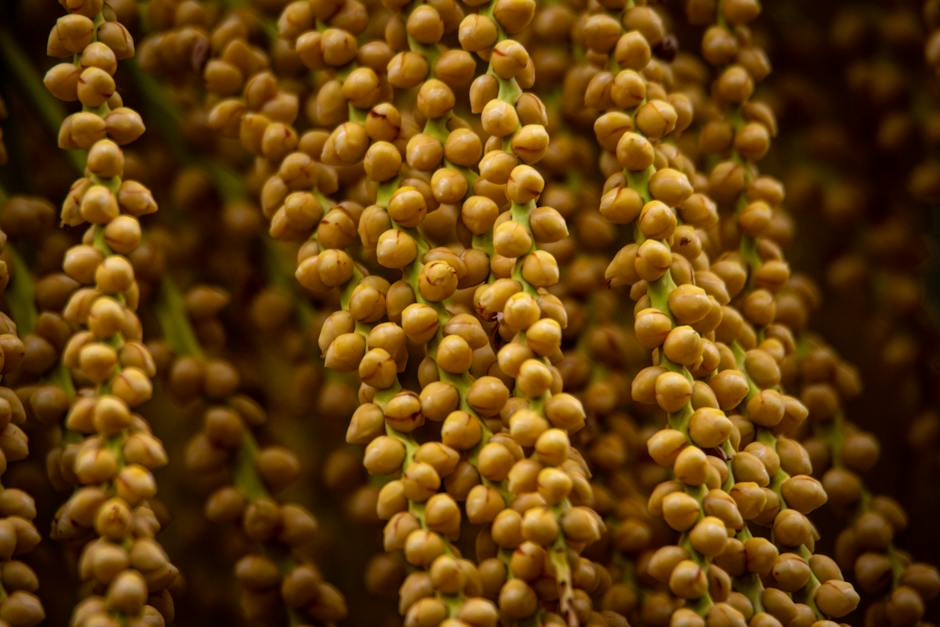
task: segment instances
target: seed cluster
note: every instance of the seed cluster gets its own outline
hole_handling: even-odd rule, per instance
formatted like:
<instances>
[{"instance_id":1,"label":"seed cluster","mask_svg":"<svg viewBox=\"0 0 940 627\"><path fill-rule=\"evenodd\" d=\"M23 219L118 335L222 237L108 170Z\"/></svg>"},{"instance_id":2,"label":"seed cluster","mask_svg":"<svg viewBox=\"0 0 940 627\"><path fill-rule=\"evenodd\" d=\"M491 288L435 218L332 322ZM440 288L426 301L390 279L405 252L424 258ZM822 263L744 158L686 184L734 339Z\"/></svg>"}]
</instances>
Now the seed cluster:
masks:
<instances>
[{"instance_id":1,"label":"seed cluster","mask_svg":"<svg viewBox=\"0 0 940 627\"><path fill-rule=\"evenodd\" d=\"M252 430L263 426L267 419L264 408L247 395L239 394L240 380L235 366L224 359L206 359L197 344L194 355L178 355L168 369L168 386L172 395L184 402L191 402L202 396L204 402L202 431L189 442L186 454L187 467L194 474L217 476L224 485L215 489L206 501L205 514L209 521L218 524L234 523L256 548L241 557L234 566L235 576L245 591L241 601L242 609L248 620L271 624L283 622L287 616L306 616L318 623L334 622L346 616L345 601L337 589L325 581L312 559L310 548L318 529L317 519L301 504L279 502L275 495L297 480L301 465L292 450L282 446L259 447ZM196 287L186 295L185 309L205 326L227 302L223 293L207 288ZM174 323L186 330L189 320L176 319Z\"/></svg>"},{"instance_id":2,"label":"seed cluster","mask_svg":"<svg viewBox=\"0 0 940 627\"><path fill-rule=\"evenodd\" d=\"M389 88L414 91L418 115L425 120L423 132L404 135L405 123L392 98L384 102L373 67L353 68L338 85L353 118L316 139L313 155L298 152L285 156L276 175L266 181L261 203L272 208L271 233L276 236L304 235L318 222L314 237L301 249L296 277L310 292L340 291L341 310L326 320L319 339L328 368L358 372L364 404L354 414L346 440L366 445L364 464L371 475L398 475L378 493L378 516L387 519L385 549L403 549L406 561L427 571L413 573L402 585L401 610L418 621L477 615L488 624L498 619L495 606L480 595L489 590L504 614L520 620L536 613L539 597L529 582L548 578L547 597L569 621L588 618L592 602L584 591L573 591L569 546L592 541L600 532L600 520L579 502L591 501L584 467L571 457L568 433L582 427L584 410L573 396L563 394L550 360L559 357L564 311L544 290L558 281L557 261L535 245L541 240L553 242L566 234L563 218L554 209L543 207L539 229L529 221L545 182L533 167L548 147L542 103L532 93L520 92L530 61L524 47L500 32L518 32L531 18L534 5L508 2L468 15L449 29L458 31L460 49L434 50L448 28L442 8L420 7L400 17L410 38L408 48L386 61ZM368 180L377 187L374 205L359 210L359 235L367 258L403 277L395 282L364 273L344 250L356 235L348 207L322 208L333 185L314 174L301 181L285 166L314 168L360 163ZM318 40L324 57L302 58L309 67L349 64L356 50L340 55L331 42L349 42L340 29L303 31L294 44L300 50ZM456 501L465 501L468 522L491 527L477 536L478 569L449 544L460 537L461 513ZM469 85L471 113L478 114L491 149L484 156L482 139L453 116L454 90ZM308 3L292 3L281 17L282 33L327 16L304 15ZM476 77L472 55L491 52L489 71ZM422 443L416 436L428 420L439 434ZM329 103L322 87L317 100L318 111L343 108ZM315 183L317 195L295 189ZM400 373L418 380L411 390ZM406 344L427 345L423 355ZM429 586L433 596L415 592ZM405 143L403 156L393 141ZM466 231L457 235L457 219Z\"/></svg>"},{"instance_id":3,"label":"seed cluster","mask_svg":"<svg viewBox=\"0 0 940 627\"><path fill-rule=\"evenodd\" d=\"M889 12L883 7L872 13L853 8L839 11L820 22L832 35L823 48L806 52L853 60L833 85L819 85L816 76L788 77L781 91L788 117L808 113L806 94L820 101L829 93L834 104L853 96L866 102L867 110L857 117L840 117L840 105L818 108L807 116L813 130L803 141L816 171L796 168L787 187L798 195L791 206L819 207L836 236L819 248L828 256L839 257L829 265L826 288L801 293L808 307L819 309L830 339L839 335L832 325L849 311L861 312L862 326L879 347L877 361L852 354L867 385L875 385L874 396L896 389L900 394L889 394L894 411L917 416L910 424L908 437L918 477L933 465L936 417L929 409L934 394L927 382L937 370L930 352L932 333L923 328L925 291L916 278L930 269L925 265L924 208L931 200L936 179L935 140L933 69L921 65L936 18L936 3L908 3ZM820 458L827 490L844 491L849 504L844 506L847 523L881 500L870 496L860 473L875 461L887 423L865 423L872 433L858 433L841 413L843 404L839 402L841 430L848 429L849 457L842 459L842 437L830 438L832 431L824 428L812 443L817 451L830 449L833 454ZM895 574L875 582L875 577L860 583L860 591L873 596L888 594L900 584L900 575L908 558L894 556ZM860 129L874 131L864 139L867 153L880 155L873 167L853 168L853 152L862 149L848 140ZM857 555L838 558L848 572L859 553L867 553L866 562L891 544L867 545L860 543ZM869 621L886 622L883 603L872 604ZM890 191L882 185L889 175L906 182ZM893 532L907 525L905 517L889 517ZM878 53L866 48L866 33L881 43ZM859 393L838 388L839 397L853 398ZM914 520L925 515L915 507L910 513ZM869 452L862 459L857 455L863 443ZM923 603L905 601L905 606L916 608ZM922 598L931 597L929 590L919 590ZM819 308L820 296L826 300L826 308ZM839 298L826 297L831 289ZM827 348L827 361L835 355ZM832 93L843 89L845 96Z\"/></svg>"},{"instance_id":4,"label":"seed cluster","mask_svg":"<svg viewBox=\"0 0 940 627\"><path fill-rule=\"evenodd\" d=\"M133 410L152 398L155 363L142 341L142 328L136 313L139 291L129 257L142 239L139 218L158 210L148 187L124 177L124 153L120 147L137 139L145 129L139 113L123 105L114 80L118 60L134 56L133 37L103 2L68 2L69 13L58 19L50 32L47 49L49 56L74 59L54 65L43 79L48 90L59 100L80 102L83 109L64 118L59 130L59 148L87 151L85 175L74 182L61 208L60 220L64 226L88 225L81 243L66 250L61 268L75 284L61 315L74 328L60 356L77 388L65 419L65 428L76 437L65 440L60 454L51 462L59 478L76 486L74 494L58 509L51 536L62 541L83 538L92 530L94 539L83 546L78 573L95 593L75 608L74 625L98 624L120 616L147 622L173 620L173 603L167 591L179 574L154 537L161 526L149 504L158 489L151 471L168 463L161 441L152 435L148 422Z\"/></svg>"},{"instance_id":5,"label":"seed cluster","mask_svg":"<svg viewBox=\"0 0 940 627\"><path fill-rule=\"evenodd\" d=\"M609 176L600 210L617 223L633 225L635 242L621 249L606 270L609 283L627 285L636 300L635 331L638 342L653 351L653 365L641 370L633 380L633 399L656 404L670 416L670 426L649 439L649 455L659 464L672 467L675 479L656 486L649 504L674 530L686 533L677 545L660 548L651 559L650 571L680 597L697 601L697 610L708 615L790 621L801 614L815 618L810 606L793 604L788 595L802 589L824 615L841 616L855 607L840 608L815 597L819 583L803 555L813 549L815 531L804 516L827 501L820 483L808 475L811 470L777 454L777 436L795 431L808 413L799 401L779 392L780 361L794 342L785 328L762 329L775 320L772 292L788 279L786 264L756 257L754 236L766 229L772 211L768 201L779 205L779 184L763 177L751 181L738 149L748 131L739 128L731 159L715 164L706 188L721 204L694 190L687 175L670 166L667 154L657 166L654 144L676 131L679 114L666 98L650 96L650 83L637 75L638 93L631 116L608 111L594 125L599 142L607 141L624 172ZM626 65L629 38L639 42L640 70L648 64L652 47L664 37L658 17L641 7L627 11L623 22L641 27L603 45L619 53L618 66ZM700 233L718 223L718 209L730 204L744 233L711 266ZM749 72L739 65L724 69L712 88L719 102L740 106L751 93ZM744 595L730 596L730 576L752 580ZM749 524L771 525L773 543L751 534ZM589 26L600 31L610 22L601 14ZM696 621L694 610L678 611L685 621ZM717 31L709 29L704 38L706 50ZM706 151L720 154L732 147L728 144ZM616 75L623 82L632 70L627 68ZM605 79L601 72L591 82Z\"/></svg>"},{"instance_id":6,"label":"seed cluster","mask_svg":"<svg viewBox=\"0 0 940 627\"><path fill-rule=\"evenodd\" d=\"M40 543L41 537L35 525L37 511L34 499L27 491L5 486L0 492L0 535L2 542L0 573L0 587L4 592L0 607L0 619L12 626L30 626L39 624L45 617L43 606L37 595L38 578L35 572L23 559ZM4 385L0 389L0 414L3 427L0 431L0 472L5 473L10 463L25 460L29 456L28 438L23 429L27 419L27 411L21 398L10 385L10 378L16 379L19 370L29 368L33 372L23 377L23 383L32 384L37 367L43 359L35 350L27 351L26 341L30 339L25 329L4 313L0 318L4 329L0 337L1 371ZM11 258L12 263L0 262L0 288L13 292L21 286L23 269L13 249L8 245L6 232L0 235L4 257ZM36 390L29 401L41 411L58 405L55 390ZM18 201L24 205L35 200L23 198ZM9 298L13 301L17 297L10 294Z\"/></svg>"},{"instance_id":7,"label":"seed cluster","mask_svg":"<svg viewBox=\"0 0 940 627\"><path fill-rule=\"evenodd\" d=\"M937 196L939 5L935 0L835 3L687 0L676 5L638 0L149 0L58 0L65 12L14 1L10 29L0 25L0 122L0 475L0 624L94 626L232 623L250 625L403 624L407 626L588 625L750 626L927 625L940 587L926 501L939 458L937 327L929 301L928 209ZM32 40L50 25L44 63Z\"/></svg>"}]
</instances>

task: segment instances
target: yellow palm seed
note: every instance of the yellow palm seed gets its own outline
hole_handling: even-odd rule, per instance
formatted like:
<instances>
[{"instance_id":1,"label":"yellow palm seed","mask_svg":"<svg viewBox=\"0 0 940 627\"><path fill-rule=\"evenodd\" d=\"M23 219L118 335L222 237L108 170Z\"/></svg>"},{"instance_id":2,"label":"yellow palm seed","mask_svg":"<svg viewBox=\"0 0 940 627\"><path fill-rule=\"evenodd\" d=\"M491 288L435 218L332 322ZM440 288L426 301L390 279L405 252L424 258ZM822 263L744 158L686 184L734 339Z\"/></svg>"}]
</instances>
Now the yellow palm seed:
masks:
<instances>
[{"instance_id":1,"label":"yellow palm seed","mask_svg":"<svg viewBox=\"0 0 940 627\"><path fill-rule=\"evenodd\" d=\"M537 507L527 510L523 517L521 529L523 537L527 540L543 547L550 546L557 536L559 532L559 526L554 513L547 508L541 507Z\"/></svg>"},{"instance_id":2,"label":"yellow palm seed","mask_svg":"<svg viewBox=\"0 0 940 627\"><path fill-rule=\"evenodd\" d=\"M498 137L505 137L510 135L517 131L520 127L520 123L517 112L511 105L500 100L494 99L486 103L481 112L481 121L483 126L483 130L490 135Z\"/></svg>"},{"instance_id":3,"label":"yellow palm seed","mask_svg":"<svg viewBox=\"0 0 940 627\"><path fill-rule=\"evenodd\" d=\"M462 337L455 335L448 335L442 339L436 353L436 359L438 366L444 370L453 374L461 374L465 372L470 368L473 357L472 350L467 342Z\"/></svg>"},{"instance_id":4,"label":"yellow palm seed","mask_svg":"<svg viewBox=\"0 0 940 627\"><path fill-rule=\"evenodd\" d=\"M405 458L405 450L403 445L396 439L386 436L379 436L371 441L366 448L363 464L370 474L379 475L391 474L399 469Z\"/></svg>"},{"instance_id":5,"label":"yellow palm seed","mask_svg":"<svg viewBox=\"0 0 940 627\"><path fill-rule=\"evenodd\" d=\"M682 374L675 372L664 372L656 378L656 402L663 410L669 413L677 412L688 404L692 395L692 383Z\"/></svg>"},{"instance_id":6,"label":"yellow palm seed","mask_svg":"<svg viewBox=\"0 0 940 627\"><path fill-rule=\"evenodd\" d=\"M625 132L621 137L617 143L616 150L617 159L621 166L629 170L639 172L647 169L652 165L654 156L654 151L651 143L644 136L637 133L629 132Z\"/></svg>"},{"instance_id":7,"label":"yellow palm seed","mask_svg":"<svg viewBox=\"0 0 940 627\"><path fill-rule=\"evenodd\" d=\"M670 133L675 129L678 118L675 108L666 100L651 99L637 109L636 118L637 128L648 137L658 139Z\"/></svg>"},{"instance_id":8,"label":"yellow palm seed","mask_svg":"<svg viewBox=\"0 0 940 627\"><path fill-rule=\"evenodd\" d=\"M380 235L377 243L376 252L379 263L385 267L395 269L402 269L411 263L417 257L417 245L412 237L400 229L391 228L385 231Z\"/></svg>"},{"instance_id":9,"label":"yellow palm seed","mask_svg":"<svg viewBox=\"0 0 940 627\"><path fill-rule=\"evenodd\" d=\"M518 389L527 396L531 398L536 398L541 396L548 391L552 383L552 374L546 365L541 362L534 359L528 359L520 365L519 371L516 382Z\"/></svg>"},{"instance_id":10,"label":"yellow palm seed","mask_svg":"<svg viewBox=\"0 0 940 627\"><path fill-rule=\"evenodd\" d=\"M425 299L435 302L443 301L451 296L457 288L458 280L456 271L450 264L444 261L433 261L423 267L419 277L419 290Z\"/></svg>"},{"instance_id":11,"label":"yellow palm seed","mask_svg":"<svg viewBox=\"0 0 940 627\"><path fill-rule=\"evenodd\" d=\"M667 524L673 529L679 531L685 531L691 528L701 516L701 506L695 498L683 492L674 492L665 496L662 502L662 515Z\"/></svg>"},{"instance_id":12,"label":"yellow palm seed","mask_svg":"<svg viewBox=\"0 0 940 627\"><path fill-rule=\"evenodd\" d=\"M635 263L635 273L642 279L648 282L652 282L662 278L671 267L673 258L672 253L668 246L657 240L647 239L636 249Z\"/></svg>"},{"instance_id":13,"label":"yellow palm seed","mask_svg":"<svg viewBox=\"0 0 940 627\"><path fill-rule=\"evenodd\" d=\"M558 283L560 271L556 259L549 253L543 250L536 250L526 255L523 260L522 273L524 279L534 287L550 287Z\"/></svg>"},{"instance_id":14,"label":"yellow palm seed","mask_svg":"<svg viewBox=\"0 0 940 627\"><path fill-rule=\"evenodd\" d=\"M507 182L507 196L511 202L519 204L524 204L537 199L542 192L545 186L545 182L541 174L534 168L528 165L523 164L513 168Z\"/></svg>"},{"instance_id":15,"label":"yellow palm seed","mask_svg":"<svg viewBox=\"0 0 940 627\"><path fill-rule=\"evenodd\" d=\"M670 239L677 225L677 219L674 211L666 204L657 200L645 204L641 210L638 223L639 228L641 232L646 237L654 239Z\"/></svg>"},{"instance_id":16,"label":"yellow palm seed","mask_svg":"<svg viewBox=\"0 0 940 627\"><path fill-rule=\"evenodd\" d=\"M690 599L694 599L699 598L705 595L707 591L707 579L706 574L703 568L691 560L683 560L676 565L669 577L669 586L671 591L681 598Z\"/></svg>"},{"instance_id":17,"label":"yellow palm seed","mask_svg":"<svg viewBox=\"0 0 940 627\"><path fill-rule=\"evenodd\" d=\"M436 310L428 305L418 303L414 303L407 306L402 313L402 321L401 326L408 338L417 343L421 344L430 340L436 333L439 326L439 321Z\"/></svg>"},{"instance_id":18,"label":"yellow palm seed","mask_svg":"<svg viewBox=\"0 0 940 627\"><path fill-rule=\"evenodd\" d=\"M445 445L460 450L472 449L479 441L482 435L482 428L477 418L463 411L452 411L444 420L442 427L442 440Z\"/></svg>"},{"instance_id":19,"label":"yellow palm seed","mask_svg":"<svg viewBox=\"0 0 940 627\"><path fill-rule=\"evenodd\" d=\"M705 482L708 466L707 457L703 451L697 447L693 446L688 446L680 451L674 462L673 467L676 478L685 483L694 486L701 485Z\"/></svg>"},{"instance_id":20,"label":"yellow palm seed","mask_svg":"<svg viewBox=\"0 0 940 627\"><path fill-rule=\"evenodd\" d=\"M539 457L544 463L557 466L562 464L569 458L570 444L567 433L560 429L555 428L546 430L539 435L535 445L535 450Z\"/></svg>"},{"instance_id":21,"label":"yellow palm seed","mask_svg":"<svg viewBox=\"0 0 940 627\"><path fill-rule=\"evenodd\" d=\"M819 609L827 615L835 618L839 618L848 614L857 607L860 597L851 584L845 581L832 580L822 583L817 589L814 599Z\"/></svg>"},{"instance_id":22,"label":"yellow palm seed","mask_svg":"<svg viewBox=\"0 0 940 627\"><path fill-rule=\"evenodd\" d=\"M689 535L690 541L693 547L701 554L707 557L714 557L720 554L725 548L728 538L727 532L724 524L720 519L710 516L705 516L695 524Z\"/></svg>"},{"instance_id":23,"label":"yellow palm seed","mask_svg":"<svg viewBox=\"0 0 940 627\"><path fill-rule=\"evenodd\" d=\"M358 333L343 333L335 338L328 346L325 356L325 363L328 368L343 371L351 371L357 369L365 351L365 340Z\"/></svg>"},{"instance_id":24,"label":"yellow palm seed","mask_svg":"<svg viewBox=\"0 0 940 627\"><path fill-rule=\"evenodd\" d=\"M720 409L704 407L695 411L690 418L689 429L692 440L698 445L704 448L718 447L730 438L733 428L733 424Z\"/></svg>"},{"instance_id":25,"label":"yellow palm seed","mask_svg":"<svg viewBox=\"0 0 940 627\"><path fill-rule=\"evenodd\" d=\"M676 429L662 429L654 434L647 442L647 448L650 455L657 464L668 467L672 467L682 450L686 447L687 443L685 435L680 431Z\"/></svg>"},{"instance_id":26,"label":"yellow palm seed","mask_svg":"<svg viewBox=\"0 0 940 627\"><path fill-rule=\"evenodd\" d=\"M409 391L404 391L397 394L388 401L384 408L385 419L388 424L399 431L409 433L423 425L425 416L421 413L421 402L417 394Z\"/></svg>"},{"instance_id":27,"label":"yellow palm seed","mask_svg":"<svg viewBox=\"0 0 940 627\"><path fill-rule=\"evenodd\" d=\"M521 257L530 251L533 247L533 243L528 230L525 226L511 220L508 220L498 225L494 231L493 240L494 250L499 254L506 257Z\"/></svg>"},{"instance_id":28,"label":"yellow palm seed","mask_svg":"<svg viewBox=\"0 0 940 627\"><path fill-rule=\"evenodd\" d=\"M702 357L704 349L702 338L692 327L683 325L676 327L669 332L663 344L663 353L671 360L676 363L687 366L694 366Z\"/></svg>"}]
</instances>

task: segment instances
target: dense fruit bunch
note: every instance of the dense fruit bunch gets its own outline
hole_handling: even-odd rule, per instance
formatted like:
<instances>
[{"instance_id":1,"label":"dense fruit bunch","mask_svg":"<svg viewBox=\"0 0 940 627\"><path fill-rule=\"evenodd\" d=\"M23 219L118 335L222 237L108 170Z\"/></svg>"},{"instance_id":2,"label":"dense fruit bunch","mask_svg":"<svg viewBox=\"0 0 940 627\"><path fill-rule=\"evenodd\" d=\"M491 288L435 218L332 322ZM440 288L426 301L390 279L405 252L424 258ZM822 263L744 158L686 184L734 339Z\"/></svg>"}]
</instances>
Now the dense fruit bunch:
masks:
<instances>
[{"instance_id":1,"label":"dense fruit bunch","mask_svg":"<svg viewBox=\"0 0 940 627\"><path fill-rule=\"evenodd\" d=\"M755 0L67 0L17 1L5 5L0 35L0 626L147 627L218 624L281 625L800 627L928 625L940 587L932 520L940 515L934 475L940 470L939 327L930 301L932 205L940 198L940 2L913 0L761 3Z\"/></svg>"}]
</instances>

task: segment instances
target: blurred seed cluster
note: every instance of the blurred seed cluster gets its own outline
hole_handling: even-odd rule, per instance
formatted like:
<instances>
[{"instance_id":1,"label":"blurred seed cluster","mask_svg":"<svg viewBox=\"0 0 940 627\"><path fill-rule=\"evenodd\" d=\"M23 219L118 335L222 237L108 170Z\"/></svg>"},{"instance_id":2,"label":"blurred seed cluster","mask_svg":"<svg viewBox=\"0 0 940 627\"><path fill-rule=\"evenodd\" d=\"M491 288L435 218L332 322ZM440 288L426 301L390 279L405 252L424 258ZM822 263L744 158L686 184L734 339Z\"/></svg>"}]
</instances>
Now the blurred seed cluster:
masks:
<instances>
[{"instance_id":1,"label":"blurred seed cluster","mask_svg":"<svg viewBox=\"0 0 940 627\"><path fill-rule=\"evenodd\" d=\"M940 519L940 270L935 202L940 202L940 1L572 0L7 0L0 23L0 627L326 626L437 627L746 627L929 626L940 613L936 521Z\"/></svg>"}]
</instances>

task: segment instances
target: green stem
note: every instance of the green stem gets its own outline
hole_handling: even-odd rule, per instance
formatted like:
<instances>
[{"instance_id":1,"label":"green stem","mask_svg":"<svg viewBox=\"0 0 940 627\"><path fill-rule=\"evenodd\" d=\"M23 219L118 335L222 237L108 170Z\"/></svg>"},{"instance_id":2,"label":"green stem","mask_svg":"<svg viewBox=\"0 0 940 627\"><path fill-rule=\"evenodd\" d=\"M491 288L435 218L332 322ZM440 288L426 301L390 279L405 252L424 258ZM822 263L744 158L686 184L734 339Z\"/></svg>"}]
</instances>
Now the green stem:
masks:
<instances>
[{"instance_id":1,"label":"green stem","mask_svg":"<svg viewBox=\"0 0 940 627\"><path fill-rule=\"evenodd\" d=\"M11 280L5 294L6 300L19 334L24 336L30 333L34 327L38 316L35 305L35 288L30 269L13 245L8 241L4 247L10 260Z\"/></svg>"},{"instance_id":2,"label":"green stem","mask_svg":"<svg viewBox=\"0 0 940 627\"><path fill-rule=\"evenodd\" d=\"M161 282L161 298L156 304L156 313L165 338L175 354L182 355L192 355L200 358L204 356L203 351L185 313L183 299L178 287L168 278L164 278Z\"/></svg>"},{"instance_id":3,"label":"green stem","mask_svg":"<svg viewBox=\"0 0 940 627\"><path fill-rule=\"evenodd\" d=\"M258 444L250 431L246 430L242 440L235 465L234 482L237 489L246 497L249 502L253 502L263 498L269 498L269 493L261 480L256 469L256 462L258 451Z\"/></svg>"},{"instance_id":4,"label":"green stem","mask_svg":"<svg viewBox=\"0 0 940 627\"><path fill-rule=\"evenodd\" d=\"M0 32L0 50L4 64L8 67L48 128L57 135L59 126L65 115L64 108L59 101L50 96L27 56L7 29L3 28ZM84 170L85 156L81 151L69 150L64 152L73 167L80 172Z\"/></svg>"}]
</instances>

